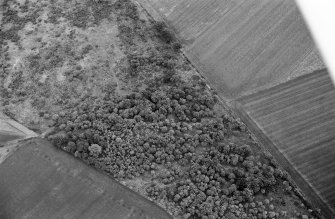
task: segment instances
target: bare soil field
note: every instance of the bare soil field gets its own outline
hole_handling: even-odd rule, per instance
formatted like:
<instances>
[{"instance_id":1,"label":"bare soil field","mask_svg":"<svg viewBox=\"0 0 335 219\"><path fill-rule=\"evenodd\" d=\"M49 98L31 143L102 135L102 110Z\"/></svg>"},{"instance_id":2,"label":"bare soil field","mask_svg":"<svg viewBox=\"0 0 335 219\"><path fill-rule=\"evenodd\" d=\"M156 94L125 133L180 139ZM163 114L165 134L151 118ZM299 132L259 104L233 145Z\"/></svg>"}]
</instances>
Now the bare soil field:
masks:
<instances>
[{"instance_id":1,"label":"bare soil field","mask_svg":"<svg viewBox=\"0 0 335 219\"><path fill-rule=\"evenodd\" d=\"M176 1L154 0L138 0L147 8L151 6L160 14L175 31L185 46L185 53L189 58L203 73L210 83L219 93L223 97L232 99L281 83L298 76L325 67L316 48L312 38L294 1L290 0L275 0L271 1L261 0L250 1L246 0L188 0Z\"/></svg>"},{"instance_id":2,"label":"bare soil field","mask_svg":"<svg viewBox=\"0 0 335 219\"><path fill-rule=\"evenodd\" d=\"M319 218L320 214L297 193L287 174L253 137L248 129L219 99L181 52L182 47L175 35L164 23L151 20L146 12L131 0L101 1L64 1L5 1L2 17L3 25L1 62L4 66L0 75L0 106L5 114L47 138L57 147L108 175L162 207L175 218L232 218L251 219L262 218ZM46 184L41 191L35 191L33 200L42 200L44 188L48 188L48 176L41 175ZM78 195L86 204L85 196L91 191L83 187ZM20 214L32 208L32 204L28 203L18 210ZM79 191L70 184L69 193ZM40 168L36 162L30 161L33 167ZM37 182L28 180L34 187ZM7 172L14 178L20 176ZM77 204L70 200L68 206ZM62 157L58 164L62 166Z\"/></svg>"},{"instance_id":3,"label":"bare soil field","mask_svg":"<svg viewBox=\"0 0 335 219\"><path fill-rule=\"evenodd\" d=\"M297 78L286 83L258 93L238 99L238 104L242 105L240 110L245 111L247 115L273 143L281 153L323 200L333 211L333 218L335 214L335 190L334 186L335 176L335 149L334 151L335 137L334 133L335 127L335 89L327 70L322 70ZM308 195L314 192L304 192ZM304 182L299 181L303 187Z\"/></svg>"},{"instance_id":4,"label":"bare soil field","mask_svg":"<svg viewBox=\"0 0 335 219\"><path fill-rule=\"evenodd\" d=\"M25 142L0 165L0 172L1 176L0 183L0 218L106 218L109 214L109 218L132 219L137 219L158 218L165 219L172 218L165 211L134 192L128 189L104 174L86 165L63 151L56 148L47 141L40 139L32 139Z\"/></svg>"}]
</instances>

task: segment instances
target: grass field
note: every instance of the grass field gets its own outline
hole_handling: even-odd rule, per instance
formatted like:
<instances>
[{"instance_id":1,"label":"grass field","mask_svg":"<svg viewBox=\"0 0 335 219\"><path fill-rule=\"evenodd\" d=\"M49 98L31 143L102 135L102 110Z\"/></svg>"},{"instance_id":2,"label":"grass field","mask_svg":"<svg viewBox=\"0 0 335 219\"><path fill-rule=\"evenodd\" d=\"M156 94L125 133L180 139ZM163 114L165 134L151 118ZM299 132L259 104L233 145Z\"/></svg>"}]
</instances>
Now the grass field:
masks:
<instances>
[{"instance_id":1,"label":"grass field","mask_svg":"<svg viewBox=\"0 0 335 219\"><path fill-rule=\"evenodd\" d=\"M57 149L45 140L35 139L26 142L0 165L0 218L112 218L138 219L145 218L171 218L165 211L139 195L127 189L112 179L95 170L64 152Z\"/></svg>"},{"instance_id":2,"label":"grass field","mask_svg":"<svg viewBox=\"0 0 335 219\"><path fill-rule=\"evenodd\" d=\"M320 196L334 211L335 209L335 189L334 185L335 177L335 137L334 133L335 127L335 91L334 86L327 71L321 70L290 81L286 83L258 93L238 99L238 102L249 117L274 144L277 148Z\"/></svg>"},{"instance_id":3,"label":"grass field","mask_svg":"<svg viewBox=\"0 0 335 219\"><path fill-rule=\"evenodd\" d=\"M204 74L221 95L229 99L233 99L242 95L266 88L294 77L319 69L324 66L313 42L312 38L294 1L288 0L275 0L271 1L261 0L250 1L242 0L211 0L207 1L197 0L170 1L158 0L140 0L138 1L148 3L160 13L175 30L185 45L186 54L192 61Z\"/></svg>"}]
</instances>

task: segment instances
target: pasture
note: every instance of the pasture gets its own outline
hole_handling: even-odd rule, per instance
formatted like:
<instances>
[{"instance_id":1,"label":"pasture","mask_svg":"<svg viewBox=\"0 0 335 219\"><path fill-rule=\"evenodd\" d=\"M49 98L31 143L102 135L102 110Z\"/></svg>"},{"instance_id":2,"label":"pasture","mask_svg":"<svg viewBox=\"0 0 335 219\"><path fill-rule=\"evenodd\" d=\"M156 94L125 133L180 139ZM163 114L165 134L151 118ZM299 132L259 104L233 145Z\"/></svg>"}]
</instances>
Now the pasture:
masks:
<instances>
[{"instance_id":1,"label":"pasture","mask_svg":"<svg viewBox=\"0 0 335 219\"><path fill-rule=\"evenodd\" d=\"M7 158L0 166L0 172L1 176L0 181L0 218L112 218L125 218L129 219L154 218L172 218L162 209L103 174L80 161L75 159L70 155L57 149L45 140L39 139L25 141L18 150Z\"/></svg>"},{"instance_id":2,"label":"pasture","mask_svg":"<svg viewBox=\"0 0 335 219\"><path fill-rule=\"evenodd\" d=\"M335 89L327 70L321 70L292 80L288 82L260 92L238 99L239 111L244 111L246 115L243 116L245 120L250 120L253 126L257 126L269 139L275 146L279 152L279 159L282 154L310 186L321 198L331 208L335 211L335 137ZM291 174L294 180L301 182L300 186L303 191L304 186L302 181L298 179L300 177ZM304 191L306 195L311 195L311 191Z\"/></svg>"},{"instance_id":3,"label":"pasture","mask_svg":"<svg viewBox=\"0 0 335 219\"><path fill-rule=\"evenodd\" d=\"M298 76L325 67L302 17L294 1L290 0L275 0L271 1L261 0L250 1L244 0L183 0L179 1L151 0L137 0L146 7L152 6L170 25L175 31L184 45L186 55L203 73L210 83L218 91L220 95L228 99L234 99L240 96L264 89Z\"/></svg>"}]
</instances>

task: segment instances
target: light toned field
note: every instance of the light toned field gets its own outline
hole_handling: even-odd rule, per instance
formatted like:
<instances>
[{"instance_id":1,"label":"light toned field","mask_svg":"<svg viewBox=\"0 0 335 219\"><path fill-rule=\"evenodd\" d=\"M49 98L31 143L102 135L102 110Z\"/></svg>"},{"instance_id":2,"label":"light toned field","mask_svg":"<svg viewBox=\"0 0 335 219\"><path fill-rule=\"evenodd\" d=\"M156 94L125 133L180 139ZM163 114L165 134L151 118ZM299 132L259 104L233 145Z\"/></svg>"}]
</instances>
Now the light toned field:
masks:
<instances>
[{"instance_id":1,"label":"light toned field","mask_svg":"<svg viewBox=\"0 0 335 219\"><path fill-rule=\"evenodd\" d=\"M283 84L237 100L242 109L254 122L284 156L289 162L315 190L318 195L335 211L335 103L335 89L327 70L322 70L306 75Z\"/></svg>"},{"instance_id":2,"label":"light toned field","mask_svg":"<svg viewBox=\"0 0 335 219\"><path fill-rule=\"evenodd\" d=\"M165 211L139 195L127 189L115 181L80 161L75 159L70 155L65 152L58 150L52 145L45 140L37 139L33 139L26 142L14 153L7 158L0 166L0 172L1 176L0 181L0 218L51 218L93 218L120 218L130 219L153 218L171 218Z\"/></svg>"},{"instance_id":3,"label":"light toned field","mask_svg":"<svg viewBox=\"0 0 335 219\"><path fill-rule=\"evenodd\" d=\"M291 78L325 67L316 49L312 38L294 1L290 0L255 0L251 1L245 0L183 0L179 1L153 0L137 0L148 7L150 5L159 12L175 30L184 44L186 54L195 65L202 71L204 75L223 97L231 99L284 82Z\"/></svg>"},{"instance_id":4,"label":"light toned field","mask_svg":"<svg viewBox=\"0 0 335 219\"><path fill-rule=\"evenodd\" d=\"M38 136L34 132L21 125L15 121L11 119L6 116L0 111L0 146L4 145L8 142L13 140L20 139L28 138ZM1 152L0 155L1 157Z\"/></svg>"}]
</instances>

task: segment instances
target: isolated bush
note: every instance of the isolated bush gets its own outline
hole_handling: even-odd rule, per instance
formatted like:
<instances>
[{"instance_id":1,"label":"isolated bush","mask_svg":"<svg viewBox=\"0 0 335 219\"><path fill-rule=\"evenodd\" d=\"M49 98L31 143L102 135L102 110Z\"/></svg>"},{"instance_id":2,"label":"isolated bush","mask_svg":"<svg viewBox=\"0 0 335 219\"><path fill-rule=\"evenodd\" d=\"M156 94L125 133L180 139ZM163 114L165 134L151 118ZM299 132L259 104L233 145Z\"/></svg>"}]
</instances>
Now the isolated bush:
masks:
<instances>
[{"instance_id":1,"label":"isolated bush","mask_svg":"<svg viewBox=\"0 0 335 219\"><path fill-rule=\"evenodd\" d=\"M172 45L172 47L175 52L179 52L182 47L182 45L178 42L174 42Z\"/></svg>"},{"instance_id":2,"label":"isolated bush","mask_svg":"<svg viewBox=\"0 0 335 219\"><path fill-rule=\"evenodd\" d=\"M101 154L102 150L102 147L97 144L92 144L88 149L91 155L94 156L99 156L97 155Z\"/></svg>"},{"instance_id":3,"label":"isolated bush","mask_svg":"<svg viewBox=\"0 0 335 219\"><path fill-rule=\"evenodd\" d=\"M168 44L169 44L176 41L174 34L171 32L163 21L159 21L154 23L153 28L156 32L158 37L164 42Z\"/></svg>"}]
</instances>

